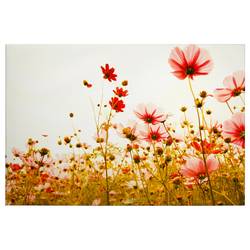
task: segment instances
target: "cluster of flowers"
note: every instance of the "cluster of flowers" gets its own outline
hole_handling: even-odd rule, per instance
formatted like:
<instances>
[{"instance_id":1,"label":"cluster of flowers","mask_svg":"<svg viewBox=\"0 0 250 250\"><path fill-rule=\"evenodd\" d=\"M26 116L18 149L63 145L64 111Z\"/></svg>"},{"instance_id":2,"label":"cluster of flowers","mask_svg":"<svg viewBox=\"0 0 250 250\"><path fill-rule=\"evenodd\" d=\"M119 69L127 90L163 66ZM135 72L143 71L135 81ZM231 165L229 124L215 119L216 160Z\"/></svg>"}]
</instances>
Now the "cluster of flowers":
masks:
<instances>
[{"instance_id":1,"label":"cluster of flowers","mask_svg":"<svg viewBox=\"0 0 250 250\"><path fill-rule=\"evenodd\" d=\"M45 148L38 148L38 142L30 138L27 144L28 152L22 152L17 149L13 149L13 154L15 158L19 159L19 163L7 163L6 184L6 203L11 204L90 204L94 205L105 204L158 205L229 204L244 204L245 117L243 107L240 112L234 112L229 103L231 98L240 97L243 103L242 95L245 90L245 77L243 71L238 71L225 78L223 82L225 88L217 88L212 95L203 90L197 98L192 87L192 81L195 77L209 74L213 66L213 61L207 51L194 45L190 45L183 50L177 47L172 50L169 59L169 63L172 68L174 76L181 80L187 79L194 101L198 121L197 126L188 120L187 107L181 107L183 118L181 126L185 135L178 135L169 121L169 115L152 104L140 104L134 109L134 114L138 121L129 121L127 125L112 123L113 112L117 113L124 112L125 105L124 98L129 95L125 87L129 84L126 80L121 83L122 87L115 87L111 93L115 95L109 100L110 112L107 118L100 122L101 108L100 104L96 126L97 134L95 138L97 146L93 148L79 139L80 130L74 132L73 136L65 136L63 140L59 139L58 144L68 146L73 149L72 154L53 158L49 149ZM215 122L211 119L212 110L205 110L205 100L209 96L220 102L226 104L232 114L231 118L221 123ZM118 134L128 142L125 148L117 147L109 141L109 133L111 129L116 130ZM116 84L117 76L114 68L106 64L101 70L105 80ZM83 84L88 88L94 86L84 79ZM74 149L80 150L77 155ZM73 118L73 112L69 116Z\"/></svg>"}]
</instances>

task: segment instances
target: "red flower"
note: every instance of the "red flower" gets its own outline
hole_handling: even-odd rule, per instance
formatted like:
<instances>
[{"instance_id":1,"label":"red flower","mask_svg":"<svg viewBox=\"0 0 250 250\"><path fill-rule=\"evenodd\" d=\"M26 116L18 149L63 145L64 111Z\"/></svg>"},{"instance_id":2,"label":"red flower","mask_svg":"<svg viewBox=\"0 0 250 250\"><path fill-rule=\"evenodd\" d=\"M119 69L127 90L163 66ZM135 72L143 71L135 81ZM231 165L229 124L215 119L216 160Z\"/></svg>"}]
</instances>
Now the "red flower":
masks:
<instances>
[{"instance_id":1,"label":"red flower","mask_svg":"<svg viewBox=\"0 0 250 250\"><path fill-rule=\"evenodd\" d=\"M223 150L218 148L218 146L214 143L210 143L205 140L203 141L203 145L204 153L207 154L217 154L222 152ZM191 146L195 148L197 151L202 152L202 148L201 143L199 143L195 141L191 143Z\"/></svg>"},{"instance_id":2,"label":"red flower","mask_svg":"<svg viewBox=\"0 0 250 250\"><path fill-rule=\"evenodd\" d=\"M165 132L164 128L160 125L155 125L157 126L152 126L148 127L146 133L145 131L141 131L142 140L143 139L147 141L152 143L153 142L159 142L167 138L166 132Z\"/></svg>"},{"instance_id":3,"label":"red flower","mask_svg":"<svg viewBox=\"0 0 250 250\"><path fill-rule=\"evenodd\" d=\"M83 80L83 85L87 87L87 88L91 88L93 85L89 83L85 80Z\"/></svg>"},{"instance_id":4,"label":"red flower","mask_svg":"<svg viewBox=\"0 0 250 250\"><path fill-rule=\"evenodd\" d=\"M127 90L123 90L123 88L121 88L117 87L116 90L113 90L114 94L120 97L126 97L128 95L128 91Z\"/></svg>"},{"instance_id":5,"label":"red flower","mask_svg":"<svg viewBox=\"0 0 250 250\"><path fill-rule=\"evenodd\" d=\"M41 173L40 176L41 180L43 183L46 182L49 177L50 176L46 173Z\"/></svg>"},{"instance_id":6,"label":"red flower","mask_svg":"<svg viewBox=\"0 0 250 250\"><path fill-rule=\"evenodd\" d=\"M45 191L47 193L51 193L55 191L50 187L46 188Z\"/></svg>"},{"instance_id":7,"label":"red flower","mask_svg":"<svg viewBox=\"0 0 250 250\"><path fill-rule=\"evenodd\" d=\"M172 50L170 55L169 62L170 66L172 67L174 71L172 73L178 78L182 80L189 76L192 80L194 76L203 75L207 75L212 69L213 64L211 59L210 56L206 50L200 48L195 45L190 45L183 50L177 47Z\"/></svg>"},{"instance_id":8,"label":"red flower","mask_svg":"<svg viewBox=\"0 0 250 250\"><path fill-rule=\"evenodd\" d=\"M23 168L18 164L10 164L10 169L11 167L12 171L18 171Z\"/></svg>"},{"instance_id":9,"label":"red flower","mask_svg":"<svg viewBox=\"0 0 250 250\"><path fill-rule=\"evenodd\" d=\"M122 168L123 175L124 174L126 174L130 172L130 168L129 167L126 167Z\"/></svg>"},{"instance_id":10,"label":"red flower","mask_svg":"<svg viewBox=\"0 0 250 250\"><path fill-rule=\"evenodd\" d=\"M103 78L106 79L108 79L111 83L112 79L114 81L116 81L116 79L117 75L115 74L114 73L115 69L112 67L113 68L109 68L109 64L106 64L105 67L105 69L102 65L101 68L104 75Z\"/></svg>"},{"instance_id":11,"label":"red flower","mask_svg":"<svg viewBox=\"0 0 250 250\"><path fill-rule=\"evenodd\" d=\"M110 105L112 109L116 111L117 112L121 112L125 111L123 109L125 108L125 104L124 104L123 100L120 100L116 97L112 97L110 101L109 102Z\"/></svg>"},{"instance_id":12,"label":"red flower","mask_svg":"<svg viewBox=\"0 0 250 250\"><path fill-rule=\"evenodd\" d=\"M141 104L137 106L137 110L134 111L134 112L138 118L144 121L145 123L154 125L165 121L166 119L166 115L162 114L159 114L156 107L153 105L147 105Z\"/></svg>"}]
</instances>

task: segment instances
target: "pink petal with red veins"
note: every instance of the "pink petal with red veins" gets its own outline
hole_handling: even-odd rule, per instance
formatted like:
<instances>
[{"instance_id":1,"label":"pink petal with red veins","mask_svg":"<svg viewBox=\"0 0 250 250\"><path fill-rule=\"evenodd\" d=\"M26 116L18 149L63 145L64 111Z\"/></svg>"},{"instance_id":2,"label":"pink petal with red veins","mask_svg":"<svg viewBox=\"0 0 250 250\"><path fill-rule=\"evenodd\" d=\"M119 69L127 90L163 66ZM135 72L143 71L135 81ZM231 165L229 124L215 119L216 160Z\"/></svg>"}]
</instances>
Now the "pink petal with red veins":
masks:
<instances>
[{"instance_id":1,"label":"pink petal with red veins","mask_svg":"<svg viewBox=\"0 0 250 250\"><path fill-rule=\"evenodd\" d=\"M188 65L196 63L200 53L200 49L195 45L191 45L187 46L184 50L184 54L188 63Z\"/></svg>"},{"instance_id":2,"label":"pink petal with red veins","mask_svg":"<svg viewBox=\"0 0 250 250\"><path fill-rule=\"evenodd\" d=\"M214 97L215 97L217 101L221 102L225 102L229 100L232 96L232 90L223 88L218 88L214 90Z\"/></svg>"},{"instance_id":3,"label":"pink petal with red veins","mask_svg":"<svg viewBox=\"0 0 250 250\"><path fill-rule=\"evenodd\" d=\"M187 63L187 61L183 52L180 48L176 47L175 48L171 50L170 57L169 61L172 60L176 62L177 64L176 63L176 67L178 63L179 67L177 70L179 70L181 68L183 70L188 66ZM175 69L176 69L174 65L173 67Z\"/></svg>"},{"instance_id":4,"label":"pink petal with red veins","mask_svg":"<svg viewBox=\"0 0 250 250\"><path fill-rule=\"evenodd\" d=\"M176 71L172 72L178 79L183 80L184 80L187 76L185 72L186 71Z\"/></svg>"},{"instance_id":5,"label":"pink petal with red veins","mask_svg":"<svg viewBox=\"0 0 250 250\"><path fill-rule=\"evenodd\" d=\"M219 163L217 159L212 155L208 156L208 157L206 161L206 163L208 170L208 172L211 173L213 171L218 169L219 167Z\"/></svg>"}]
</instances>

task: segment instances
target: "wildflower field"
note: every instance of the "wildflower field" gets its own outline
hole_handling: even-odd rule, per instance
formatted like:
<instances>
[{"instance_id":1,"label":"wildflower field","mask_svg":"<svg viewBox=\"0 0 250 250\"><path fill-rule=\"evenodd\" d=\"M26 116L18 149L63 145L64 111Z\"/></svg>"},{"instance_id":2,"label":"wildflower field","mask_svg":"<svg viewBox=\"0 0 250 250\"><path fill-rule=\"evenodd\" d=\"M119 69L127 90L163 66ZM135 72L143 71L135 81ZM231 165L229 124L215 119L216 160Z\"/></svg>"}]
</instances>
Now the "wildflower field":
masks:
<instances>
[{"instance_id":1,"label":"wildflower field","mask_svg":"<svg viewBox=\"0 0 250 250\"><path fill-rule=\"evenodd\" d=\"M192 84L194 79L202 85L202 78L208 78L215 64L208 51L195 45L189 45L182 48L174 47L166 60L173 70L168 75L172 74L180 81L180 86L187 85L193 101L192 106L196 115L196 122L189 120L189 109L185 106L179 107L180 129L173 126L169 120L171 116L168 112L168 99L165 107L159 107L149 102L141 103L134 107L134 115L128 114L128 123L114 122L114 118L126 113L126 99L130 94L128 88L130 79L120 79L117 68L107 62L100 66L99 77L103 82L103 88L108 85L113 87L108 96L108 103L104 103L103 90L99 103L93 103L94 120L95 134L91 146L81 138L81 128L74 128L71 135L61 135L56 143L62 147L70 148L71 153L57 156L47 147L40 146L36 138L28 138L26 142L28 148L25 152L12 145L13 160L6 162L6 205L175 205L245 205L245 106L244 102L245 82L244 69L237 69L224 77L212 93L205 91L197 92ZM210 99L228 108L228 118L223 121L214 121L213 112L209 107ZM90 78L82 81L82 87L86 92L91 91L95 83ZM113 143L110 133L114 133L125 141L125 146ZM237 97L242 105L234 107L230 102ZM76 113L68 113L68 119L74 119ZM108 110L107 116L103 109Z\"/></svg>"}]
</instances>

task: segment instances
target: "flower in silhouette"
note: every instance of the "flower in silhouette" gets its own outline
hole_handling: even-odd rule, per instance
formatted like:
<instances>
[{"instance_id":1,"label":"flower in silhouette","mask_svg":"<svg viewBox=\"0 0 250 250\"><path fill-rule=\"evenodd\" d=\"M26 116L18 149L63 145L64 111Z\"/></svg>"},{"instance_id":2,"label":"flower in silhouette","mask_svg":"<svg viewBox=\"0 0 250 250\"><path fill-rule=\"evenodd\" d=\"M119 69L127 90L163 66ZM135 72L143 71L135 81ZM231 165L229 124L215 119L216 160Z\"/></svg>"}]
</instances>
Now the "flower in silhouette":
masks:
<instances>
[{"instance_id":1,"label":"flower in silhouette","mask_svg":"<svg viewBox=\"0 0 250 250\"><path fill-rule=\"evenodd\" d=\"M102 71L104 75L103 78L106 79L111 82L112 81L116 81L116 79L117 75L115 74L114 73L115 69L113 67L111 68L110 69L109 64L106 64L105 67L101 66Z\"/></svg>"},{"instance_id":2,"label":"flower in silhouette","mask_svg":"<svg viewBox=\"0 0 250 250\"><path fill-rule=\"evenodd\" d=\"M224 138L230 138L231 142L242 147L243 148L245 148L245 117L244 113L239 112L234 114L233 114L231 119L224 121L222 129L222 134Z\"/></svg>"},{"instance_id":3,"label":"flower in silhouette","mask_svg":"<svg viewBox=\"0 0 250 250\"><path fill-rule=\"evenodd\" d=\"M233 75L228 76L224 79L223 83L225 87L226 88L218 88L214 90L214 97L220 102L226 102L229 100L233 97L239 96L241 93L245 91L245 76L244 71L236 71L238 72L234 72Z\"/></svg>"},{"instance_id":4,"label":"flower in silhouette","mask_svg":"<svg viewBox=\"0 0 250 250\"><path fill-rule=\"evenodd\" d=\"M213 64L212 60L210 56L206 50L198 47L195 45L189 45L183 50L177 47L172 50L168 61L170 65L174 71L172 73L178 78L182 80L189 76L192 80L194 76L205 75L206 75L212 70Z\"/></svg>"}]
</instances>

